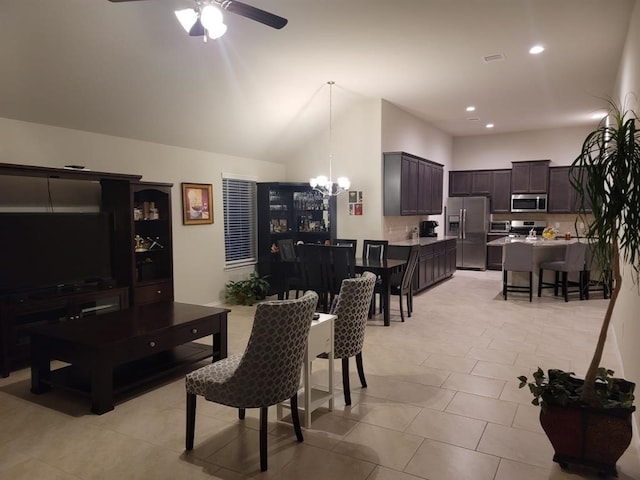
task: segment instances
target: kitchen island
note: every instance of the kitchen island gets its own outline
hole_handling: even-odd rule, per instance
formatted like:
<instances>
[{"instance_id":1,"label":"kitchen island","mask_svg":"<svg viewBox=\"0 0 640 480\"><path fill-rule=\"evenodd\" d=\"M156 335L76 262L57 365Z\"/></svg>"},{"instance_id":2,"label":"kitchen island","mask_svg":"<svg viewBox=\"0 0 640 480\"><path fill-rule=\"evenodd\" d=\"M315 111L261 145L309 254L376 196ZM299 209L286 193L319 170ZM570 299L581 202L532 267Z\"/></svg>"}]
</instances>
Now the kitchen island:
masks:
<instances>
[{"instance_id":1,"label":"kitchen island","mask_svg":"<svg viewBox=\"0 0 640 480\"><path fill-rule=\"evenodd\" d=\"M423 237L413 240L413 239L390 242L389 246L407 246L419 248L419 253L418 264L414 276L414 292L421 291L443 280L452 276L456 269L456 236L439 236L437 237Z\"/></svg>"}]
</instances>

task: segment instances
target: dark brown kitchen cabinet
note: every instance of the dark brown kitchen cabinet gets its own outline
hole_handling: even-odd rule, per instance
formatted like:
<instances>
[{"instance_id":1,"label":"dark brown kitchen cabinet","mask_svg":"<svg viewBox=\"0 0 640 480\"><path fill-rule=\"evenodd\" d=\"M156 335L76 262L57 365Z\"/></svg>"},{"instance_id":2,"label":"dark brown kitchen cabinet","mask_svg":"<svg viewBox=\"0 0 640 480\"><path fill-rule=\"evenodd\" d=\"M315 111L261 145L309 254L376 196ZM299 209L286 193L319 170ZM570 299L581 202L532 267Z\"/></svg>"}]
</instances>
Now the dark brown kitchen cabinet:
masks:
<instances>
[{"instance_id":1,"label":"dark brown kitchen cabinet","mask_svg":"<svg viewBox=\"0 0 640 480\"><path fill-rule=\"evenodd\" d=\"M404 152L386 152L384 156L384 215L393 216L425 215L442 213L442 165L438 164Z\"/></svg>"},{"instance_id":2,"label":"dark brown kitchen cabinet","mask_svg":"<svg viewBox=\"0 0 640 480\"><path fill-rule=\"evenodd\" d=\"M526 161L512 162L511 187L511 192L515 194L520 193L547 193L548 189L549 175L549 166L550 160L539 160L535 161Z\"/></svg>"},{"instance_id":3,"label":"dark brown kitchen cabinet","mask_svg":"<svg viewBox=\"0 0 640 480\"><path fill-rule=\"evenodd\" d=\"M511 169L504 169L502 170L492 170L492 185L490 207L491 213L510 213L511 181Z\"/></svg>"},{"instance_id":4,"label":"dark brown kitchen cabinet","mask_svg":"<svg viewBox=\"0 0 640 480\"><path fill-rule=\"evenodd\" d=\"M492 177L491 170L467 170L463 171L449 171L449 196L490 196L492 189Z\"/></svg>"},{"instance_id":5,"label":"dark brown kitchen cabinet","mask_svg":"<svg viewBox=\"0 0 640 480\"><path fill-rule=\"evenodd\" d=\"M555 167L549 169L548 213L571 213L575 212L575 191L569 181L570 167Z\"/></svg>"},{"instance_id":6,"label":"dark brown kitchen cabinet","mask_svg":"<svg viewBox=\"0 0 640 480\"><path fill-rule=\"evenodd\" d=\"M414 290L417 291L423 290L453 275L456 269L456 239L447 239L420 246L418 265L414 279Z\"/></svg>"}]
</instances>

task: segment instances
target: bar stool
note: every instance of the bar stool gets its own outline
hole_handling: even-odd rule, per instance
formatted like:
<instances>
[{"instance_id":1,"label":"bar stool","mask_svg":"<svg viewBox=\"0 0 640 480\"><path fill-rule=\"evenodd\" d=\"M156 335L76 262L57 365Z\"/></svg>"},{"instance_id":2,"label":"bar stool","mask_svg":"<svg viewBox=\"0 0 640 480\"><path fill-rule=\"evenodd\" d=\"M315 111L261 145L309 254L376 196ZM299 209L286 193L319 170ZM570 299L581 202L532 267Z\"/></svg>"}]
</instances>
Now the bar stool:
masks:
<instances>
[{"instance_id":1,"label":"bar stool","mask_svg":"<svg viewBox=\"0 0 640 480\"><path fill-rule=\"evenodd\" d=\"M585 259L587 247L587 243L573 243L566 246L565 260L541 263L539 268L538 297L540 297L543 288L554 288L554 295L558 296L558 290L561 284L565 302L568 302L569 286L577 286L581 301L584 297L584 275L581 275L585 268ZM554 272L554 282L543 282L543 270L550 270ZM567 275L571 272L575 272L579 274L579 282L570 282ZM562 273L562 279L560 284L560 273Z\"/></svg>"},{"instance_id":2,"label":"bar stool","mask_svg":"<svg viewBox=\"0 0 640 480\"><path fill-rule=\"evenodd\" d=\"M532 302L532 294L533 290L532 283L532 277L534 268L533 261L533 244L524 242L514 242L510 243L506 243L504 249L503 274L503 294L504 300L507 300L507 292L529 292L529 301ZM511 284L508 283L508 272L528 272L528 286Z\"/></svg>"},{"instance_id":3,"label":"bar stool","mask_svg":"<svg viewBox=\"0 0 640 480\"><path fill-rule=\"evenodd\" d=\"M594 258L591 245L588 245L586 250L585 263L585 269L581 272L582 278L582 285L585 299L590 300L590 292L599 291L603 291L603 299L608 299L613 288L611 276L611 271L607 269L599 262ZM592 272L597 272L597 276L592 277Z\"/></svg>"}]
</instances>

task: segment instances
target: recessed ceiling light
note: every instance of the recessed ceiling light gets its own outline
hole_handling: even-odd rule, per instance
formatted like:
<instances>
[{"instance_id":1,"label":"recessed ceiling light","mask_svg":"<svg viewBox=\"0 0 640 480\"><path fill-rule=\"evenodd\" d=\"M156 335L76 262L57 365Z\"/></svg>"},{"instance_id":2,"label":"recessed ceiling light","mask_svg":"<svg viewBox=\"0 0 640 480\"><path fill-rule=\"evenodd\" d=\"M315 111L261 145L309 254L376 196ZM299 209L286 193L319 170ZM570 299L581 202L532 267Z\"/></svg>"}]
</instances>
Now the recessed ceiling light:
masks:
<instances>
[{"instance_id":1,"label":"recessed ceiling light","mask_svg":"<svg viewBox=\"0 0 640 480\"><path fill-rule=\"evenodd\" d=\"M474 106L467 106L466 109L467 112L472 112L476 110L476 107Z\"/></svg>"},{"instance_id":2,"label":"recessed ceiling light","mask_svg":"<svg viewBox=\"0 0 640 480\"><path fill-rule=\"evenodd\" d=\"M542 53L545 49L544 46L540 45L536 45L532 47L531 47L529 51L530 54L535 55Z\"/></svg>"},{"instance_id":3,"label":"recessed ceiling light","mask_svg":"<svg viewBox=\"0 0 640 480\"><path fill-rule=\"evenodd\" d=\"M485 127L489 129L492 128L494 128L494 124L492 123L487 123Z\"/></svg>"}]
</instances>

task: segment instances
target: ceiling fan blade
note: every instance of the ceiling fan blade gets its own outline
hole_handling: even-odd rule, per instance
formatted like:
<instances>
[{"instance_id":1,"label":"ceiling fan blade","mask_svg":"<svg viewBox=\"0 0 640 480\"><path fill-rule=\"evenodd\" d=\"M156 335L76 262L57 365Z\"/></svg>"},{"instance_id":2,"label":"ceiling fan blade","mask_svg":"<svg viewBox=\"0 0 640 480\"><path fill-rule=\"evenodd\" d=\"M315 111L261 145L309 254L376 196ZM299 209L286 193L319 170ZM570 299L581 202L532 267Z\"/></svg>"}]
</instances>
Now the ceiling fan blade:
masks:
<instances>
[{"instance_id":1,"label":"ceiling fan blade","mask_svg":"<svg viewBox=\"0 0 640 480\"><path fill-rule=\"evenodd\" d=\"M240 15L276 29L282 29L288 22L288 20L284 18L274 14L240 2L232 0L216 0L216 2L221 4L222 8L232 13Z\"/></svg>"}]
</instances>

